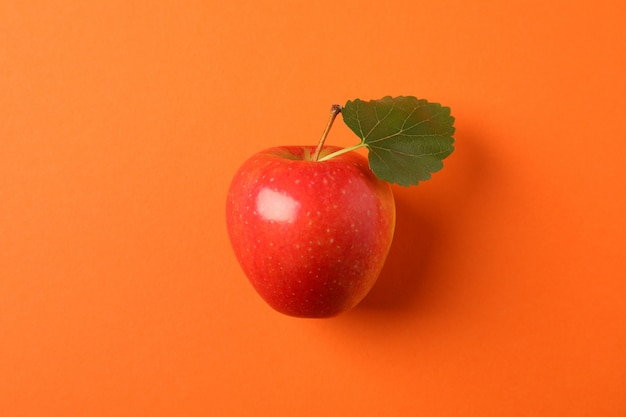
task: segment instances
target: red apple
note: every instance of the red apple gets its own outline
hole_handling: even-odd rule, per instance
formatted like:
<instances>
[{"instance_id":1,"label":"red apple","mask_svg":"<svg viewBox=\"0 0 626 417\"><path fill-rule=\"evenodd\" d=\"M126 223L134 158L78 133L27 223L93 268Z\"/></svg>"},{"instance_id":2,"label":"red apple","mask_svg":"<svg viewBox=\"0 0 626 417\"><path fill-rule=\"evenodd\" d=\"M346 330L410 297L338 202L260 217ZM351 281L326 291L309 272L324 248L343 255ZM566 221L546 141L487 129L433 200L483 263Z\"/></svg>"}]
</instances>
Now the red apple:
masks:
<instances>
[{"instance_id":1,"label":"red apple","mask_svg":"<svg viewBox=\"0 0 626 417\"><path fill-rule=\"evenodd\" d=\"M242 165L232 181L227 195L226 222L233 250L244 272L255 289L268 304L279 312L295 317L330 317L351 309L363 299L373 286L382 268L392 241L395 224L395 205L390 185L373 174L363 156L355 152L347 152L322 161L310 157L316 148L304 146L289 146L269 149L256 154ZM341 148L327 147L321 151L320 158Z\"/></svg>"}]
</instances>

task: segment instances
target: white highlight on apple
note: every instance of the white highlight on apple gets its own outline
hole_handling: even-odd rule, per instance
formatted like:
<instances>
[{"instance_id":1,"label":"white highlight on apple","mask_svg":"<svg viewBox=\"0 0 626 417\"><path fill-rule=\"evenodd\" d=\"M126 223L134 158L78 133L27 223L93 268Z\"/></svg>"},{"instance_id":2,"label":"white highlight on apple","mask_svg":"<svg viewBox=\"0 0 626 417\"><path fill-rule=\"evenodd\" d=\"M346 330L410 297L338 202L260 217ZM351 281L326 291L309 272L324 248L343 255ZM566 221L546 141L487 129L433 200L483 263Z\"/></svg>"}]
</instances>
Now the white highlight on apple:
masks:
<instances>
[{"instance_id":1,"label":"white highlight on apple","mask_svg":"<svg viewBox=\"0 0 626 417\"><path fill-rule=\"evenodd\" d=\"M264 188L257 194L256 205L256 210L261 216L267 220L272 221L293 223L296 219L299 203L291 197L287 195L268 188Z\"/></svg>"}]
</instances>

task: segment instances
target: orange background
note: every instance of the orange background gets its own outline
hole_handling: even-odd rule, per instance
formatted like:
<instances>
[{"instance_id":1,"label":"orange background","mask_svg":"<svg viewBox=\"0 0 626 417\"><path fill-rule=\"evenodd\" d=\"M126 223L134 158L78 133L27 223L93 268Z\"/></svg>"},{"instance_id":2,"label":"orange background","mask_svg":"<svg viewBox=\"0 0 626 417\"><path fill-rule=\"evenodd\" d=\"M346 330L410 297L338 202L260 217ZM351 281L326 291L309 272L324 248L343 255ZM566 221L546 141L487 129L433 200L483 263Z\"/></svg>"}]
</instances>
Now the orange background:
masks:
<instances>
[{"instance_id":1,"label":"orange background","mask_svg":"<svg viewBox=\"0 0 626 417\"><path fill-rule=\"evenodd\" d=\"M626 35L624 2L599 0L567 2L419 1L379 2L345 1L116 1L1 2L0 15L0 416L569 416L626 416L626 315L625 196ZM245 159L261 149L282 144L316 144L332 104L355 98L374 99L386 95L414 95L450 106L457 121L457 149L431 181L412 188L394 187L398 209L398 229L386 267L372 293L354 311L329 320L303 320L282 316L265 305L245 279L229 247L224 222L225 195L230 178ZM327 142L345 147L357 140L342 123L336 123Z\"/></svg>"}]
</instances>

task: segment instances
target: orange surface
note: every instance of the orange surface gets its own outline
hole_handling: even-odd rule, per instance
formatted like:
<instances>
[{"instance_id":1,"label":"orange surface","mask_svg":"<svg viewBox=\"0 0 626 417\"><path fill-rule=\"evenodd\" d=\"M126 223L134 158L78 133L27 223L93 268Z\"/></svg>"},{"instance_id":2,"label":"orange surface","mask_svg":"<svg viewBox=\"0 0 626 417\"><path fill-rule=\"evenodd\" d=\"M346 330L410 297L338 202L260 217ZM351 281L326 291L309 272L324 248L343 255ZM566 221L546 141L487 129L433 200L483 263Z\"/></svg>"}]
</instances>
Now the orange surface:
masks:
<instances>
[{"instance_id":1,"label":"orange surface","mask_svg":"<svg viewBox=\"0 0 626 417\"><path fill-rule=\"evenodd\" d=\"M3 2L0 6L0 413L4 416L610 416L626 416L626 259L624 245L626 218L624 117L626 113L625 7L619 1L527 2L460 1L338 2L242 1L198 2L111 1ZM224 201L229 179L244 159L260 149L282 144L315 144L323 129L330 105L354 98L373 99L388 95L414 95L450 105L457 120L457 149L431 181L414 188L394 187L398 208L398 230L386 267L373 292L352 312L329 321L293 319L271 311L247 283L229 247L224 222ZM343 124L337 122L328 142L345 147L356 140Z\"/></svg>"}]
</instances>

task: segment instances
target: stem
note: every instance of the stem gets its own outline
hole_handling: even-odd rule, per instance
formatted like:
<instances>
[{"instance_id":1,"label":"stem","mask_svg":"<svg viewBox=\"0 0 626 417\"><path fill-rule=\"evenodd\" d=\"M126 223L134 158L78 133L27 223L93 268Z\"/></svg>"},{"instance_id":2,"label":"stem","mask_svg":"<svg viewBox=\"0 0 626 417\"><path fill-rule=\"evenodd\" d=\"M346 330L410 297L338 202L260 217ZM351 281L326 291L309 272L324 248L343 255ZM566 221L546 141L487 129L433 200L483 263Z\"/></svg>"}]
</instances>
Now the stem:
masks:
<instances>
[{"instance_id":1,"label":"stem","mask_svg":"<svg viewBox=\"0 0 626 417\"><path fill-rule=\"evenodd\" d=\"M340 105L334 104L331 107L329 119L318 145L312 157L312 161L318 161L319 155L323 147L326 138L330 130L335 119L342 109Z\"/></svg>"},{"instance_id":2,"label":"stem","mask_svg":"<svg viewBox=\"0 0 626 417\"><path fill-rule=\"evenodd\" d=\"M361 148L361 147L365 146L365 142L362 142L355 145L345 148L339 150L327 155L320 159L319 160L320 162L325 161L345 153Z\"/></svg>"}]
</instances>

